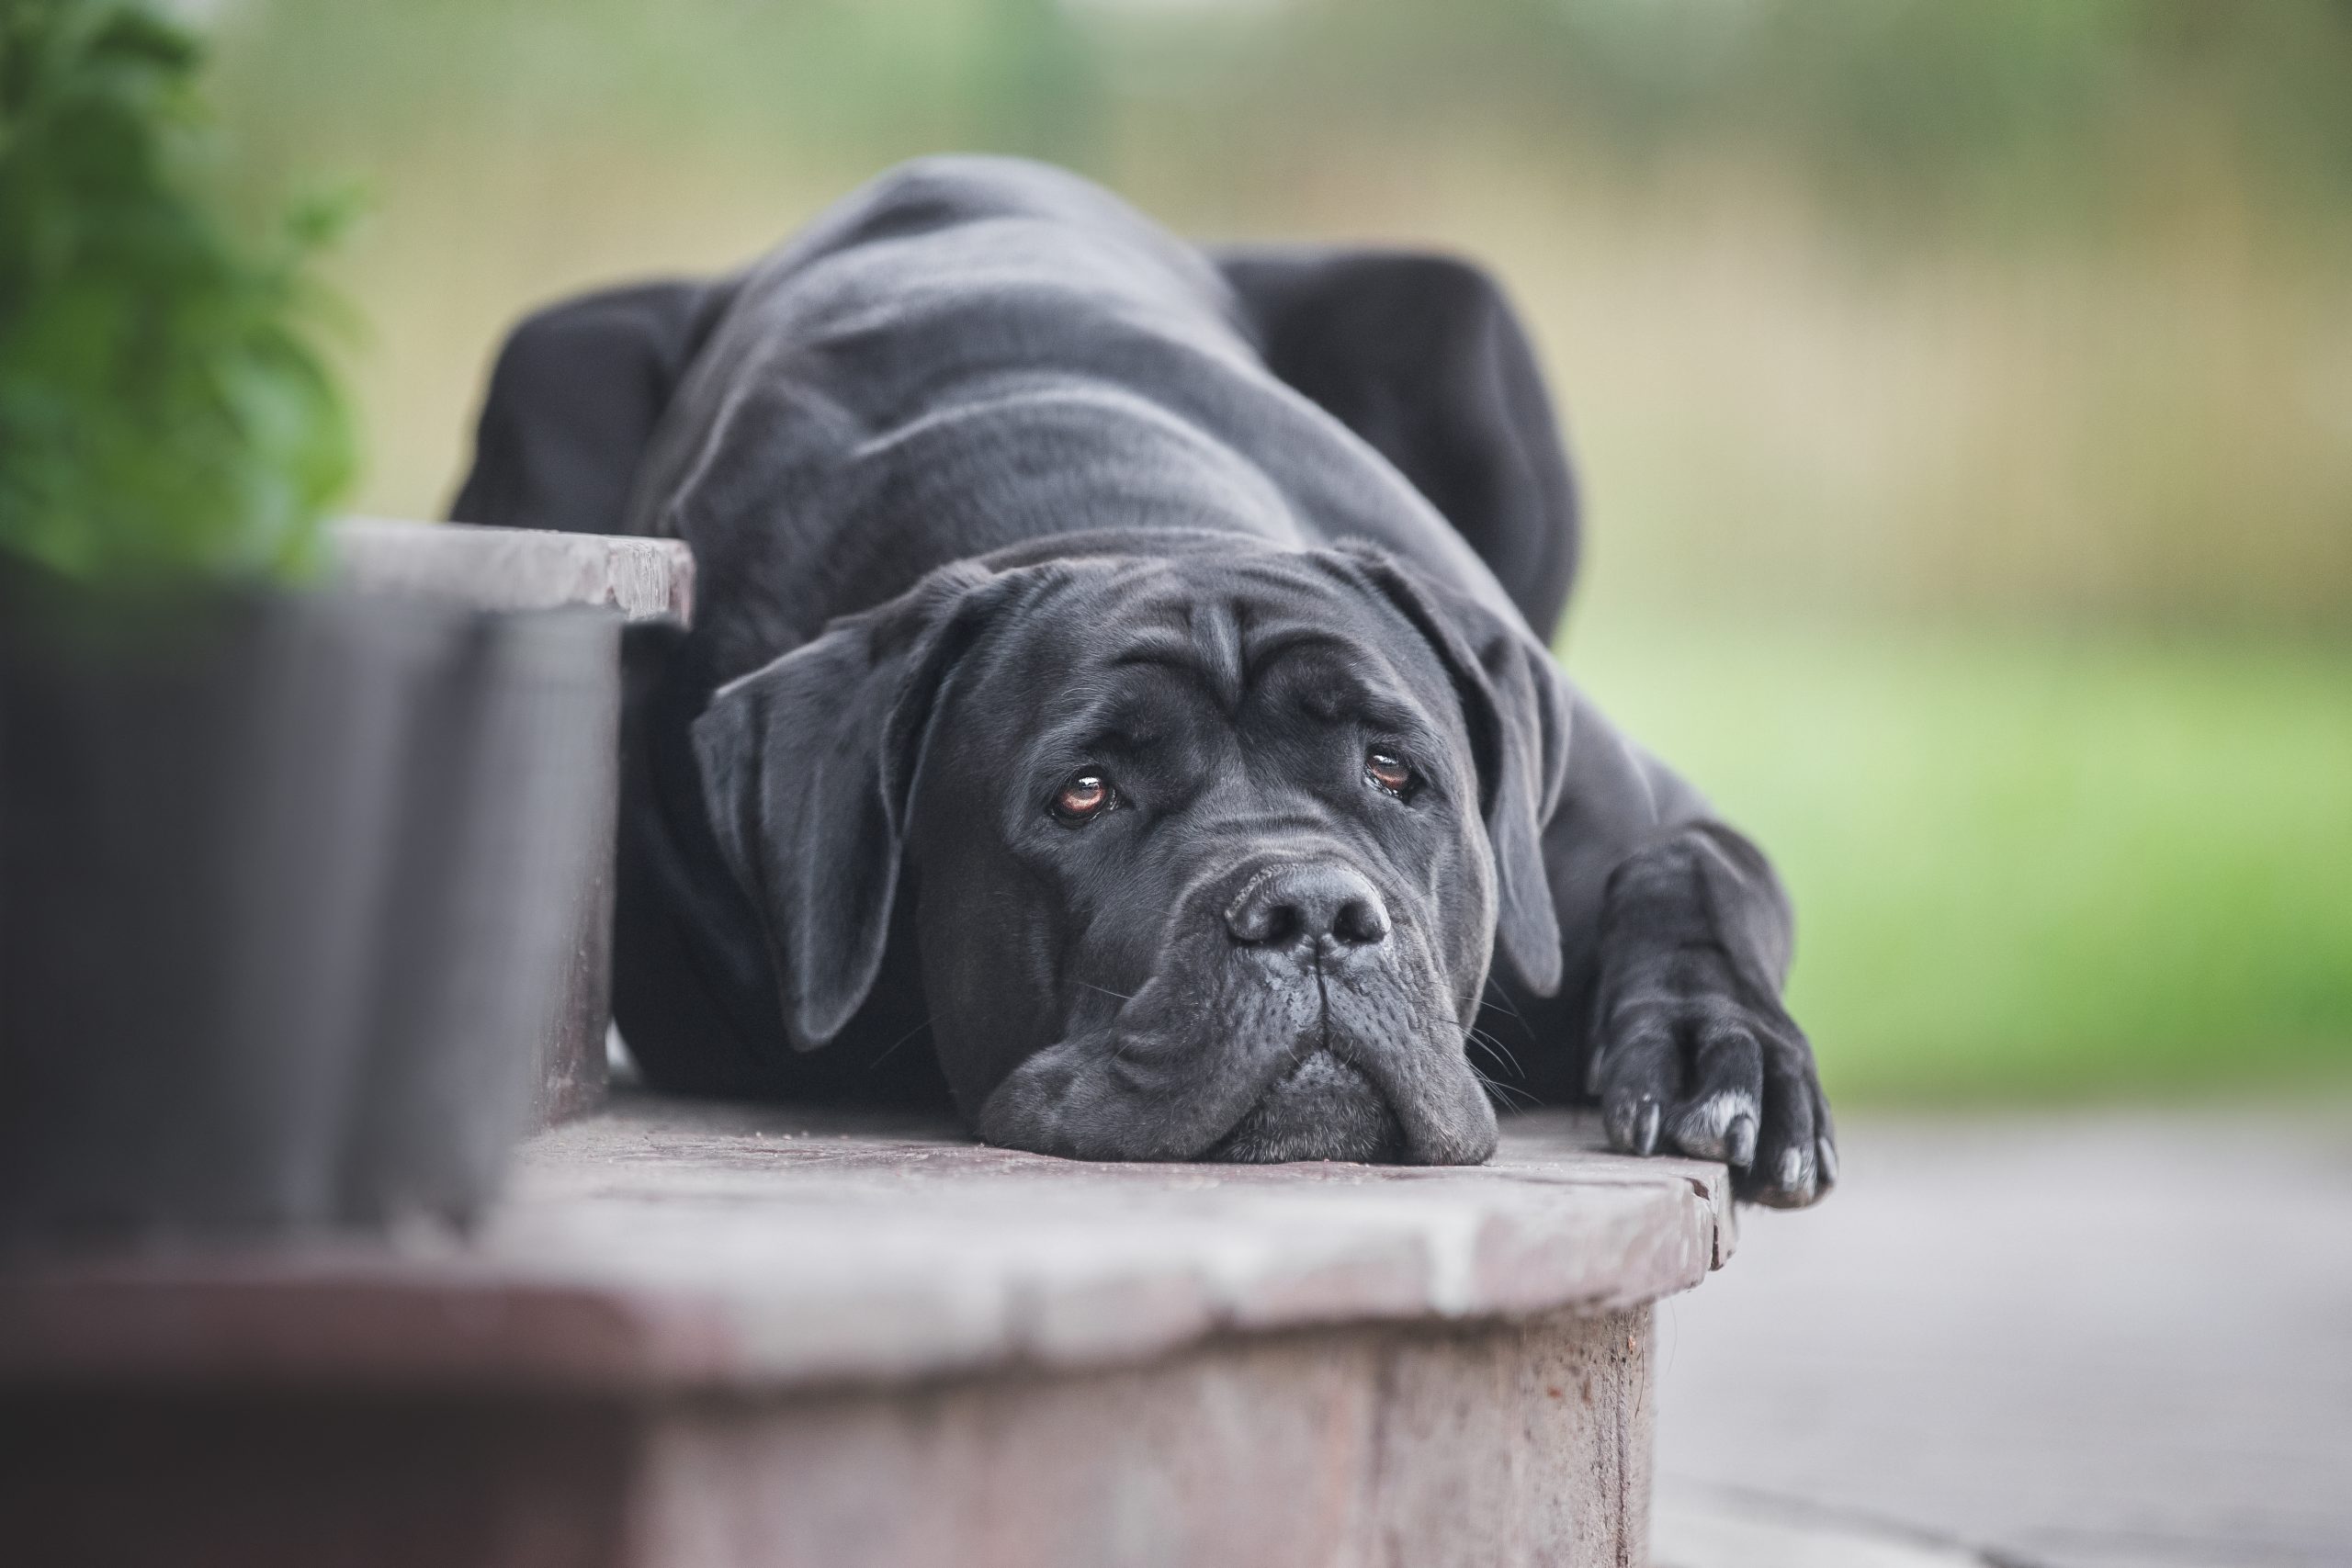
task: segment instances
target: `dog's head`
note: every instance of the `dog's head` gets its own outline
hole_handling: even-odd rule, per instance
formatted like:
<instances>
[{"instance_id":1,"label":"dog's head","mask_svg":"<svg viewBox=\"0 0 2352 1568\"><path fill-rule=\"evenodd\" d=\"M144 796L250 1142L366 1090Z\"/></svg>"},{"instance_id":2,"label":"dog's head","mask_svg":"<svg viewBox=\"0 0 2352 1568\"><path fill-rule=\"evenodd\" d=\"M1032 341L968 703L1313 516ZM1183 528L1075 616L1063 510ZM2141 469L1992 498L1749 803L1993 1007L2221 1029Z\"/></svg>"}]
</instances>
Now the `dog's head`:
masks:
<instances>
[{"instance_id":1,"label":"dog's head","mask_svg":"<svg viewBox=\"0 0 2352 1568\"><path fill-rule=\"evenodd\" d=\"M844 1028L880 972L896 898L910 896L933 1036L949 1085L983 1137L1001 1145L1085 1157L1478 1161L1493 1150L1496 1122L1464 1046L1496 950L1532 990L1556 987L1561 950L1539 840L1562 777L1566 721L1544 653L1521 627L1373 552L1250 553L1073 558L1000 569L963 562L721 690L694 731L715 831L768 931L793 1044L818 1047Z\"/></svg>"}]
</instances>

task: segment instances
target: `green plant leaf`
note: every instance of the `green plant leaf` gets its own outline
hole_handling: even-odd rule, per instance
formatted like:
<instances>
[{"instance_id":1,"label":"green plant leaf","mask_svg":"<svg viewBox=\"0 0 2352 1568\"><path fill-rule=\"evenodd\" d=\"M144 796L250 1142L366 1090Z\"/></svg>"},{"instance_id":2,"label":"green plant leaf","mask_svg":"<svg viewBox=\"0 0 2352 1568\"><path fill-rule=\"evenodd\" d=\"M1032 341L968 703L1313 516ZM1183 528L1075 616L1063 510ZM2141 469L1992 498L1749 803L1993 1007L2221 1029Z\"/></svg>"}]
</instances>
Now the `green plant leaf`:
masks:
<instances>
[{"instance_id":1,"label":"green plant leaf","mask_svg":"<svg viewBox=\"0 0 2352 1568\"><path fill-rule=\"evenodd\" d=\"M349 408L310 335L334 307L309 271L319 249L344 228L356 201L337 191L290 203L276 232L251 243L232 231L193 173L202 130L196 83L203 51L192 33L138 0L0 0L0 547L90 581L232 578L300 570L323 513L352 479L356 458Z\"/></svg>"}]
</instances>

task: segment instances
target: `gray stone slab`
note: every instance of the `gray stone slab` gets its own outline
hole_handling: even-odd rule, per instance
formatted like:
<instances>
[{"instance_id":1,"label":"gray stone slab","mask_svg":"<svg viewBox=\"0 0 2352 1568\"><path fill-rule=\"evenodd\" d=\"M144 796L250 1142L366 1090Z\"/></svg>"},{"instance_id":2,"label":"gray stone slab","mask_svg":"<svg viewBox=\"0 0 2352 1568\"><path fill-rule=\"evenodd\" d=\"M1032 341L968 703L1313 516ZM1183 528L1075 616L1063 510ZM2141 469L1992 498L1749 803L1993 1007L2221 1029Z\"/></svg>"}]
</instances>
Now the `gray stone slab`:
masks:
<instances>
[{"instance_id":1,"label":"gray stone slab","mask_svg":"<svg viewBox=\"0 0 2352 1568\"><path fill-rule=\"evenodd\" d=\"M678 1412L651 1436L635 1562L672 1568L1618 1568L1645 1562L1650 1376L1648 1312L1457 1328L1356 1327L1222 1339L1133 1369L956 1382L905 1394Z\"/></svg>"},{"instance_id":2,"label":"gray stone slab","mask_svg":"<svg viewBox=\"0 0 2352 1568\"><path fill-rule=\"evenodd\" d=\"M344 518L331 525L327 537L332 570L366 587L435 592L488 608L524 609L598 604L616 608L631 620L690 619L695 579L693 555L680 541L368 518Z\"/></svg>"},{"instance_id":3,"label":"gray stone slab","mask_svg":"<svg viewBox=\"0 0 2352 1568\"><path fill-rule=\"evenodd\" d=\"M432 593L489 610L530 610L578 605L610 607L629 621L685 620L691 616L695 577L692 552L679 541L346 517L330 525L326 539L332 571L341 581L370 591ZM579 897L571 917L562 1004L539 1053L532 1125L545 1126L582 1112L601 1100L606 1085L605 1042L609 1023L615 837L617 809L620 672L616 663L603 675L604 690L589 746L605 758L605 773L577 848Z\"/></svg>"},{"instance_id":4,"label":"gray stone slab","mask_svg":"<svg viewBox=\"0 0 2352 1568\"><path fill-rule=\"evenodd\" d=\"M1624 1568L1645 1562L1652 1343L1649 1309L1459 1325L1378 1325L1222 1337L1144 1364L1076 1372L1021 1369L897 1386L734 1397L582 1397L492 1390L392 1399L202 1390L177 1397L0 1391L0 1518L8 1561L112 1568L165 1562L267 1568Z\"/></svg>"},{"instance_id":5,"label":"gray stone slab","mask_svg":"<svg viewBox=\"0 0 2352 1568\"><path fill-rule=\"evenodd\" d=\"M1605 1154L1590 1122L1560 1114L1510 1119L1498 1159L1480 1168L1092 1165L985 1148L941 1128L757 1107L698 1106L633 1098L535 1140L509 1195L477 1236L227 1255L85 1258L0 1276L0 1519L35 1562L437 1564L447 1568L1629 1568L1645 1561L1650 1482L1653 1299L1700 1283L1730 1244L1722 1168Z\"/></svg>"},{"instance_id":6,"label":"gray stone slab","mask_svg":"<svg viewBox=\"0 0 2352 1568\"><path fill-rule=\"evenodd\" d=\"M1738 1269L1659 1310L1661 1472L1915 1525L2044 1568L2340 1568L2352 1562L2352 1105L2056 1115L1996 1121L1841 1117L1839 1190L1819 1209L1794 1215L1750 1213Z\"/></svg>"},{"instance_id":7,"label":"gray stone slab","mask_svg":"<svg viewBox=\"0 0 2352 1568\"><path fill-rule=\"evenodd\" d=\"M319 1247L247 1256L90 1261L0 1280L0 1385L187 1380L241 1383L730 1391L895 1382L1013 1367L1073 1369L1136 1362L1224 1335L1349 1324L1450 1322L1626 1309L1698 1284L1728 1246L1729 1196L1721 1166L1605 1154L1591 1123L1559 1112L1510 1119L1498 1158L1481 1168L1105 1166L985 1148L948 1132L826 1118L780 1108L694 1106L629 1098L612 1112L544 1133L525 1153L510 1195L469 1245L416 1237L402 1247Z\"/></svg>"}]
</instances>

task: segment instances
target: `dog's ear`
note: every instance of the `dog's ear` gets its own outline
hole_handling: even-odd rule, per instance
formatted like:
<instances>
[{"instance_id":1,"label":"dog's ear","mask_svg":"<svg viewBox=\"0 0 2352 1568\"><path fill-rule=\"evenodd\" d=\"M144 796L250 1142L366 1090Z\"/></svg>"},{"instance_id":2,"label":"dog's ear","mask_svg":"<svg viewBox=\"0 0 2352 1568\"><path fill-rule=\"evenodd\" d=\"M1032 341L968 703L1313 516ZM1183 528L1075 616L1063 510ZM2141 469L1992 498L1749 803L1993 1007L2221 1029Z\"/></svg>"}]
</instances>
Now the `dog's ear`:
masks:
<instances>
[{"instance_id":1,"label":"dog's ear","mask_svg":"<svg viewBox=\"0 0 2352 1568\"><path fill-rule=\"evenodd\" d=\"M1470 544L1541 638L1552 636L1574 579L1579 530L1576 483L1531 336L1498 279L1478 265L1447 254L1382 248L1281 244L1225 248L1210 253L1230 286L1241 321L1274 375L1330 413L1387 458Z\"/></svg>"},{"instance_id":2,"label":"dog's ear","mask_svg":"<svg viewBox=\"0 0 2352 1568\"><path fill-rule=\"evenodd\" d=\"M509 333L493 367L477 428L474 463L451 507L452 519L465 523L602 534L623 532L639 465L684 371L732 294L729 286L667 280L599 291L549 306L526 318Z\"/></svg>"},{"instance_id":3,"label":"dog's ear","mask_svg":"<svg viewBox=\"0 0 2352 1568\"><path fill-rule=\"evenodd\" d=\"M1557 806L1566 773L1569 707L1555 664L1517 615L1498 611L1433 581L1376 547L1351 545L1340 553L1424 636L1446 666L1461 699L1479 777L1480 803L1494 857L1498 887L1497 948L1521 983L1537 995L1553 995L1562 980L1562 938L1544 856L1543 833Z\"/></svg>"},{"instance_id":4,"label":"dog's ear","mask_svg":"<svg viewBox=\"0 0 2352 1568\"><path fill-rule=\"evenodd\" d=\"M692 729L708 816L723 855L757 911L770 943L788 1038L798 1050L817 1049L840 1032L865 1001L882 965L900 869L905 812L938 693L957 661L1031 573L995 573L970 562L935 571L897 600L835 623L816 639L719 689Z\"/></svg>"}]
</instances>

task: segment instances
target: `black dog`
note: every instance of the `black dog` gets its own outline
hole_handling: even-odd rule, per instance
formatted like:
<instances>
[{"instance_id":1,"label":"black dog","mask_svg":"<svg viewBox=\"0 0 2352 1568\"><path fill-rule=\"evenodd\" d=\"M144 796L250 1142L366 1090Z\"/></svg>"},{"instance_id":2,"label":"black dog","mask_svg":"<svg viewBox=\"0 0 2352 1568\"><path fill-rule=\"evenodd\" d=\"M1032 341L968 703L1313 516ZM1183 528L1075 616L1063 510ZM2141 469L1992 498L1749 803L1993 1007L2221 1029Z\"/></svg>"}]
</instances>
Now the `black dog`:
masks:
<instances>
[{"instance_id":1,"label":"black dog","mask_svg":"<svg viewBox=\"0 0 2352 1568\"><path fill-rule=\"evenodd\" d=\"M1728 1158L1751 1199L1803 1205L1835 1179L1835 1152L1808 1043L1780 1005L1791 917L1764 858L1563 680L1545 649L1572 580L1577 531L1570 476L1527 343L1492 282L1464 264L1423 254L1319 251L1201 253L1072 175L1012 161L954 157L898 169L738 277L596 294L526 320L503 351L457 515L467 521L680 536L699 559L699 623L638 666L629 702L615 982L620 1027L653 1083L680 1089L876 1099L946 1091L986 1140L1094 1158L1482 1160L1497 1138L1487 1089L1465 1052L1487 1006L1501 1079L1549 1100L1598 1095L1618 1146Z\"/></svg>"}]
</instances>

